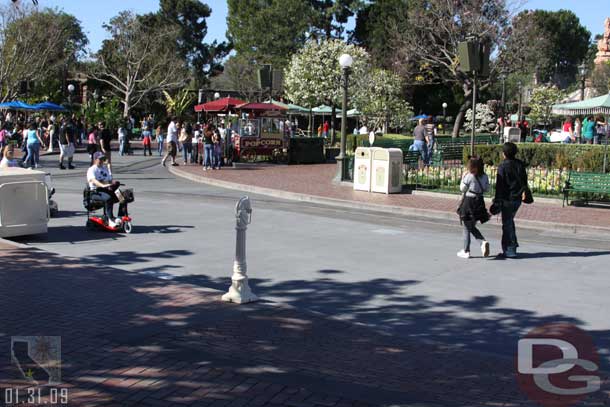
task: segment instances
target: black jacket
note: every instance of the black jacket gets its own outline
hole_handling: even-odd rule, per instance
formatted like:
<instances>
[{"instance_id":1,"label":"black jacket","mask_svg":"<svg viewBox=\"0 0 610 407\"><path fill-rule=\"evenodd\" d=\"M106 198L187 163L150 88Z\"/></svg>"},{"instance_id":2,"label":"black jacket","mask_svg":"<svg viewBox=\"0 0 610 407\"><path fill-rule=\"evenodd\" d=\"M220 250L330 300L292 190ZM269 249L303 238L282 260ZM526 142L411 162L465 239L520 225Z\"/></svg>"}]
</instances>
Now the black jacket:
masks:
<instances>
[{"instance_id":1,"label":"black jacket","mask_svg":"<svg viewBox=\"0 0 610 407\"><path fill-rule=\"evenodd\" d=\"M527 176L524 163L517 159L511 160L507 159L502 162L498 168L496 184L496 191L495 196L496 200L516 201L520 201L523 193L527 184Z\"/></svg>"}]
</instances>

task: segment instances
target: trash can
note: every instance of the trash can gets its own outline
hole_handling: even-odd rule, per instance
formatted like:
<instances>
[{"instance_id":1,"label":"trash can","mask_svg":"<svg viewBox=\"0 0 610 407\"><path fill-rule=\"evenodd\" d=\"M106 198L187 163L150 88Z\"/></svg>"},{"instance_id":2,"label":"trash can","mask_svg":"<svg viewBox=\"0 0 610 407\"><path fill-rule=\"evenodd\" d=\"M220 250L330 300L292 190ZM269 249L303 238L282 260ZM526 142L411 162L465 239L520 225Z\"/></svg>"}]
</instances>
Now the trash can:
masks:
<instances>
[{"instance_id":1,"label":"trash can","mask_svg":"<svg viewBox=\"0 0 610 407\"><path fill-rule=\"evenodd\" d=\"M45 182L45 172L16 168L7 168L0 170L0 237L8 237L46 233L49 216L48 191Z\"/></svg>"},{"instance_id":2,"label":"trash can","mask_svg":"<svg viewBox=\"0 0 610 407\"><path fill-rule=\"evenodd\" d=\"M371 192L371 152L374 148L364 147L358 147L355 152L354 164L353 187L354 190L364 191Z\"/></svg>"},{"instance_id":3,"label":"trash can","mask_svg":"<svg viewBox=\"0 0 610 407\"><path fill-rule=\"evenodd\" d=\"M402 192L402 163L403 153L401 149L395 148L387 149L374 149L371 154L372 158L371 192L387 193L385 194Z\"/></svg>"}]
</instances>

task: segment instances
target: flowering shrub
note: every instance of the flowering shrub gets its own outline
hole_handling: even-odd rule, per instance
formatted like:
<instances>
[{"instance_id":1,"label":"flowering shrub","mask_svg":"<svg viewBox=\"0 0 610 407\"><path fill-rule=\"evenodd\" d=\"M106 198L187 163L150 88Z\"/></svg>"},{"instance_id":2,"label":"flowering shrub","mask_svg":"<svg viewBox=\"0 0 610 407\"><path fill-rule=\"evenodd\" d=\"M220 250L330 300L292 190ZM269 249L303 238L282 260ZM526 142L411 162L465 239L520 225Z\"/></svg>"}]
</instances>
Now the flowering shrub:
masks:
<instances>
[{"instance_id":1,"label":"flowering shrub","mask_svg":"<svg viewBox=\"0 0 610 407\"><path fill-rule=\"evenodd\" d=\"M446 190L453 192L459 192L459 188L462 176L467 170L461 167L424 167L417 169L405 169L405 184L414 186ZM527 168L528 183L532 192L537 195L561 195L564 186L568 176L568 171L559 169L531 168ZM489 178L490 182L490 194L494 193L497 173L497 166L486 165L485 171Z\"/></svg>"}]
</instances>

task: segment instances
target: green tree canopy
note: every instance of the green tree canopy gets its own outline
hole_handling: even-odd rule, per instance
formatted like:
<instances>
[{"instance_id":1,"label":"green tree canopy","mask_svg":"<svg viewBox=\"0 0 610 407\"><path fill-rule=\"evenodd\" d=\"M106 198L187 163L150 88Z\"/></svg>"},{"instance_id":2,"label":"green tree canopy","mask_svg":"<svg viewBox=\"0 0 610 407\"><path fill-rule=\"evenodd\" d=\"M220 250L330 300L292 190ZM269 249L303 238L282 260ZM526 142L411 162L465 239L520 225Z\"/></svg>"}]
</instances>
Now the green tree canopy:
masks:
<instances>
[{"instance_id":1,"label":"green tree canopy","mask_svg":"<svg viewBox=\"0 0 610 407\"><path fill-rule=\"evenodd\" d=\"M393 31L394 27L405 27L408 23L407 9L408 7L408 0L376 0L369 3L358 11L353 37L356 43L364 47L370 54L374 65L380 67L389 68L392 66L394 50L392 44Z\"/></svg>"},{"instance_id":2,"label":"green tree canopy","mask_svg":"<svg viewBox=\"0 0 610 407\"><path fill-rule=\"evenodd\" d=\"M39 10L30 6L22 5L18 8L13 6L6 6L0 9L2 16L0 20L0 100L12 99L18 94L21 82L26 81L33 84L33 93L29 96L37 98L48 97L56 99L62 90L58 84L68 68L78 60L84 53L84 49L88 42L79 21L73 16L57 10L49 9ZM48 83L53 83L54 87L49 87Z\"/></svg>"},{"instance_id":3,"label":"green tree canopy","mask_svg":"<svg viewBox=\"0 0 610 407\"><path fill-rule=\"evenodd\" d=\"M350 17L355 15L363 6L363 0L308 0L311 10L310 14L311 18L310 24L311 32L314 38L335 39L341 38L344 33L344 27Z\"/></svg>"},{"instance_id":4,"label":"green tree canopy","mask_svg":"<svg viewBox=\"0 0 610 407\"><path fill-rule=\"evenodd\" d=\"M124 109L123 113L124 117L128 116L131 109L140 103L146 97L163 90L174 89L183 85L187 78L185 62L176 51L175 45L179 38L179 26L150 26L142 19L131 12L123 11L104 26L112 37L103 42L102 49L96 54L96 62L89 73L91 77L109 86L111 93L120 99Z\"/></svg>"},{"instance_id":5,"label":"green tree canopy","mask_svg":"<svg viewBox=\"0 0 610 407\"><path fill-rule=\"evenodd\" d=\"M207 4L197 0L159 0L159 12L145 15L141 17L145 23L153 27L177 27L178 31L176 44L179 56L186 61L195 82L193 86L197 89L207 83L208 78L222 71L222 62L231 49L230 43L225 42L219 43L215 41L208 44L205 40L208 31L207 22L213 11Z\"/></svg>"},{"instance_id":6,"label":"green tree canopy","mask_svg":"<svg viewBox=\"0 0 610 407\"><path fill-rule=\"evenodd\" d=\"M305 42L311 11L309 5L304 0L262 0L258 1L244 0L228 0L227 36L232 42L237 52L240 56L254 60L259 63L270 63L279 68L286 66L291 55L299 49Z\"/></svg>"},{"instance_id":7,"label":"green tree canopy","mask_svg":"<svg viewBox=\"0 0 610 407\"><path fill-rule=\"evenodd\" d=\"M591 36L590 32L581 24L579 19L572 11L566 10L553 11L539 10L526 10L515 16L512 22L511 33L501 54L501 59L504 70L535 74L540 82L546 82L551 81L556 84L565 87L574 81L580 64L585 60L589 51Z\"/></svg>"}]
</instances>

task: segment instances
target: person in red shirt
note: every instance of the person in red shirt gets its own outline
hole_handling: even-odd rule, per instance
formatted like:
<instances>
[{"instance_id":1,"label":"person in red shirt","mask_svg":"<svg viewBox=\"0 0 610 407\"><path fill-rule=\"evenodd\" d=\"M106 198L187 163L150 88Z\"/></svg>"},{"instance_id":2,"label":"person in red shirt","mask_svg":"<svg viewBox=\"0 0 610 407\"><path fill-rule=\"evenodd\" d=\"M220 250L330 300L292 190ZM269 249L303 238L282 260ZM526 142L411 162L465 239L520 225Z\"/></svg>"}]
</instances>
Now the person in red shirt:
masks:
<instances>
[{"instance_id":1,"label":"person in red shirt","mask_svg":"<svg viewBox=\"0 0 610 407\"><path fill-rule=\"evenodd\" d=\"M325 121L323 125L323 137L326 138L328 137L329 128L329 124L328 121Z\"/></svg>"},{"instance_id":2,"label":"person in red shirt","mask_svg":"<svg viewBox=\"0 0 610 407\"><path fill-rule=\"evenodd\" d=\"M562 134L564 137L562 142L565 143L570 143L575 141L575 139L572 124L571 117L567 117L562 127Z\"/></svg>"}]
</instances>

